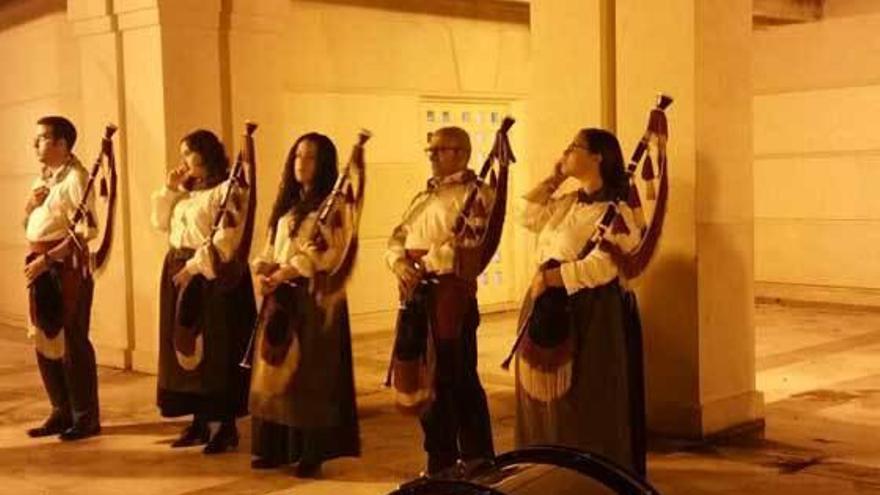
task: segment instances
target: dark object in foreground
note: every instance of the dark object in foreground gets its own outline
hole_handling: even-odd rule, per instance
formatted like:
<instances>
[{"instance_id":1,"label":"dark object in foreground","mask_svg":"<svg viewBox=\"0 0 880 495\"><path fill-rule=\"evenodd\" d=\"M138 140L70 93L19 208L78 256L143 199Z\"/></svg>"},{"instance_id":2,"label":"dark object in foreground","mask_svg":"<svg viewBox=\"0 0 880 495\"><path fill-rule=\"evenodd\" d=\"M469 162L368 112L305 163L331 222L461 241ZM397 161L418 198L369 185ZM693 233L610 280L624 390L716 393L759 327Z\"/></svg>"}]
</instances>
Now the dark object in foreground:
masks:
<instances>
[{"instance_id":1,"label":"dark object in foreground","mask_svg":"<svg viewBox=\"0 0 880 495\"><path fill-rule=\"evenodd\" d=\"M453 473L446 477L430 478L421 478L404 484L389 495L568 495L611 495L615 494L634 495L659 495L658 491L644 480L600 456L570 448L555 446L536 446L513 451L497 456L493 462L460 474Z\"/></svg>"}]
</instances>

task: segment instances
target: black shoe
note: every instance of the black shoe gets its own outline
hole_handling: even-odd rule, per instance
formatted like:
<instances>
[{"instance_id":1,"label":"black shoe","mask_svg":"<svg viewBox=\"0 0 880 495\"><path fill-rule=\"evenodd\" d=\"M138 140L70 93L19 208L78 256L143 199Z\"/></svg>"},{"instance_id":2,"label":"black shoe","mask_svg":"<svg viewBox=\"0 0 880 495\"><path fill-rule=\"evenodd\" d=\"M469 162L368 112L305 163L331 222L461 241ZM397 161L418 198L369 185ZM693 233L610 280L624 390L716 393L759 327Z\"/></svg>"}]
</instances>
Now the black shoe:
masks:
<instances>
[{"instance_id":1,"label":"black shoe","mask_svg":"<svg viewBox=\"0 0 880 495\"><path fill-rule=\"evenodd\" d=\"M41 426L29 429L27 432L28 436L32 438L37 438L61 434L72 426L72 422L70 419L66 419L59 413L53 413Z\"/></svg>"},{"instance_id":2,"label":"black shoe","mask_svg":"<svg viewBox=\"0 0 880 495\"><path fill-rule=\"evenodd\" d=\"M322 462L306 461L300 461L297 465L295 476L299 478L318 478L320 474Z\"/></svg>"},{"instance_id":3,"label":"black shoe","mask_svg":"<svg viewBox=\"0 0 880 495\"><path fill-rule=\"evenodd\" d=\"M239 442L239 436L234 422L223 422L216 434L209 440L202 453L209 455L222 453L237 447Z\"/></svg>"},{"instance_id":4,"label":"black shoe","mask_svg":"<svg viewBox=\"0 0 880 495\"><path fill-rule=\"evenodd\" d=\"M429 454L426 469L420 473L420 477L426 478L451 479L455 477L457 462L457 458L447 455Z\"/></svg>"},{"instance_id":5,"label":"black shoe","mask_svg":"<svg viewBox=\"0 0 880 495\"><path fill-rule=\"evenodd\" d=\"M494 461L492 458L482 457L478 457L466 460L459 460L456 469L458 473L458 477L464 479L470 478L477 473L492 468L494 465Z\"/></svg>"},{"instance_id":6,"label":"black shoe","mask_svg":"<svg viewBox=\"0 0 880 495\"><path fill-rule=\"evenodd\" d=\"M101 430L99 423L89 424L77 424L69 428L59 435L61 441L74 441L83 439L98 435Z\"/></svg>"},{"instance_id":7,"label":"black shoe","mask_svg":"<svg viewBox=\"0 0 880 495\"><path fill-rule=\"evenodd\" d=\"M171 445L172 448L176 448L187 447L204 444L208 442L211 433L205 424L198 422L194 422L183 430L177 440L174 441Z\"/></svg>"},{"instance_id":8,"label":"black shoe","mask_svg":"<svg viewBox=\"0 0 880 495\"><path fill-rule=\"evenodd\" d=\"M277 468L281 466L281 463L276 461L261 457L256 457L251 460L251 468L257 470L265 470Z\"/></svg>"}]
</instances>

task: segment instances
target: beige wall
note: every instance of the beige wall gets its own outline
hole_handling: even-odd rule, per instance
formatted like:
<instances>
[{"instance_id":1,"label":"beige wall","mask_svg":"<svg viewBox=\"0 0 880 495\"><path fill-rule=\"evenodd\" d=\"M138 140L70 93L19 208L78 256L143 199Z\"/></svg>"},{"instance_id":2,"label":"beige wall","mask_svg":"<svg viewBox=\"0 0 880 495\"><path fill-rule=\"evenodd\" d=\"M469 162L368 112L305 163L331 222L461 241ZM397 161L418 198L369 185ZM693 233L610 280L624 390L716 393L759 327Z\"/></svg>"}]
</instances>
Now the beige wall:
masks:
<instances>
[{"instance_id":1,"label":"beige wall","mask_svg":"<svg viewBox=\"0 0 880 495\"><path fill-rule=\"evenodd\" d=\"M824 0L823 5L823 17L836 17L867 14L872 13L877 13L880 9L880 4L875 0Z\"/></svg>"},{"instance_id":2,"label":"beige wall","mask_svg":"<svg viewBox=\"0 0 880 495\"><path fill-rule=\"evenodd\" d=\"M25 248L22 227L23 209L31 183L41 169L34 155L32 142L36 120L45 114L62 114L77 119L81 113L79 52L63 6L55 2L35 1L28 4L17 2L0 4L0 60L4 61L0 80L0 141L4 150L0 167L0 209L8 219L0 237L0 287L4 287L4 295L0 299L0 321L23 327L25 323L26 295L24 278L22 273ZM76 150L84 162L90 160L89 154L78 146Z\"/></svg>"},{"instance_id":3,"label":"beige wall","mask_svg":"<svg viewBox=\"0 0 880 495\"><path fill-rule=\"evenodd\" d=\"M325 3L287 2L280 11L284 28L270 54L252 54L257 57L275 59L273 63L262 64L273 84L263 101L274 108L272 118L281 124L261 133L261 149L272 150L262 155L263 185L260 195L260 228L270 209L284 157L296 136L312 129L329 135L338 146L341 161L347 159L358 128L365 127L375 133L367 148L368 173L365 209L360 234L362 240L358 264L348 292L352 314L387 313L378 319L384 326L391 322L389 310L397 306L392 277L381 261L386 239L415 192L422 188L430 173L422 149L425 144L423 105L427 100L469 103L504 101L520 120L513 132L516 151L523 150L519 140L528 124L521 111L528 88L529 62L529 28L525 24L440 16ZM518 186L518 165L514 169L514 191ZM233 89L233 102L239 99Z\"/></svg>"},{"instance_id":4,"label":"beige wall","mask_svg":"<svg viewBox=\"0 0 880 495\"><path fill-rule=\"evenodd\" d=\"M880 26L880 14L828 18L820 22L764 29L754 34L755 182L755 274L759 295L880 304L880 259L875 255L880 235L880 207L875 192L880 176L880 135L877 131L880 108L880 39L876 35ZM830 2L826 9L840 13L846 7L857 8L853 2Z\"/></svg>"},{"instance_id":5,"label":"beige wall","mask_svg":"<svg viewBox=\"0 0 880 495\"><path fill-rule=\"evenodd\" d=\"M678 0L647 5L639 0L617 0L616 89L618 134L628 153L644 130L647 108L657 92L666 92L676 98L669 111L670 133L669 149L671 197L659 252L638 288L645 332L648 417L651 430L677 436L703 437L732 427L759 422L763 414L763 398L755 388L753 298L752 139L750 51L747 46L751 37L751 2L742 0L718 2Z\"/></svg>"},{"instance_id":6,"label":"beige wall","mask_svg":"<svg viewBox=\"0 0 880 495\"><path fill-rule=\"evenodd\" d=\"M381 260L385 239L413 195L429 176L423 152L425 104L502 106L521 118L512 135L518 152L528 122L523 118L529 71L529 32L526 11L509 2L497 2L498 12L482 9L477 16L462 2L442 2L437 12L401 9L397 1L376 9L357 5L377 2L291 2L282 0L184 1L124 0L112 6L85 0L68 2L67 8L47 0L23 17L18 13L25 1L16 2L16 21L0 26L0 39L9 51L0 53L13 77L1 80L0 130L10 163L0 181L8 211L19 212L36 168L29 145L33 130L29 124L42 114L55 112L70 115L84 134L83 160L93 160L101 127L108 120L121 124L117 139L123 191L111 268L98 279L93 334L101 363L150 371L156 363L158 275L167 241L149 226L150 192L160 186L166 168L176 162L178 138L196 126L216 130L228 144L231 157L238 150L244 120L256 120L259 181L257 249L262 247L265 227L288 148L299 134L314 130L328 134L335 141L344 163L358 128L367 127L375 134L368 146L368 184L360 258L349 293L356 332L390 327L396 302L392 279ZM2 241L3 281L12 290L0 300L0 317L4 323L24 326L26 303L20 267L24 248L19 231L10 229ZM516 263L507 260L509 280L517 283ZM510 290L509 306L517 299L522 284ZM523 183L514 168L513 196ZM510 228L506 235L510 252L517 233Z\"/></svg>"},{"instance_id":7,"label":"beige wall","mask_svg":"<svg viewBox=\"0 0 880 495\"><path fill-rule=\"evenodd\" d=\"M47 80L56 82L45 105L31 112L66 111L93 133L107 119L119 122L124 197L114 266L99 280L96 334L100 362L150 371L156 364L158 274L167 239L149 227L149 195L176 159L178 138L196 126L220 132L234 155L245 118L258 122L259 222L256 244L259 249L287 149L299 133L315 130L333 137L344 161L359 127L368 127L375 135L368 145L368 183L360 257L349 291L355 332L389 327L396 302L392 279L380 260L386 238L413 194L422 187L429 173L423 153L427 108L504 108L520 118L512 137L520 163L513 166L512 198L545 174L578 127L596 125L616 128L628 152L643 129L647 110L658 90L672 92L670 161L673 198L660 254L640 287L645 319L651 427L672 435L701 436L760 418L761 396L754 389L752 258L751 80L749 59L750 3L678 0L650 5L634 0L533 3L527 13L523 2L440 0L428 7L404 0L120 0L113 2L69 0L68 13L75 40L62 12L0 27L0 37L18 36L2 46L27 46L30 39L44 50L25 60L16 53L2 55L20 65L44 63L53 77L20 81L7 92L15 101L32 102L29 92ZM528 256L529 237L517 228L507 228L510 303L515 303L531 271ZM12 103L4 106L0 143L11 149L30 140L20 123L35 118ZM23 173L1 181L8 197L20 198L27 192ZM1 299L13 322L24 315L24 292ZM61 90L59 72L71 71L80 82L80 92ZM52 45L75 53L80 46L79 63L59 62ZM3 275L21 288L18 267ZM21 248L19 237L11 235L5 246ZM21 267L18 252L4 266ZM756 111L756 128L769 118ZM40 23L55 23L40 37Z\"/></svg>"}]
</instances>

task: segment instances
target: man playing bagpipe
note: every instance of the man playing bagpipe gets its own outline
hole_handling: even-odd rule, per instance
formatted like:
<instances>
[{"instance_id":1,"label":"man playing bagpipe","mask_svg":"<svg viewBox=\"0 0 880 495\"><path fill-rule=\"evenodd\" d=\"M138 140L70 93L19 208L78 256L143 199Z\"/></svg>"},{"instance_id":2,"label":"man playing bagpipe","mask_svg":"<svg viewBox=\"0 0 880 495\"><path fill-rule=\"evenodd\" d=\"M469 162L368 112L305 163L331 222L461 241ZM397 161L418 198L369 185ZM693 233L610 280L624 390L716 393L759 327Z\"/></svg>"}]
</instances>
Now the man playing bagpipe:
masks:
<instances>
[{"instance_id":1,"label":"man playing bagpipe","mask_svg":"<svg viewBox=\"0 0 880 495\"><path fill-rule=\"evenodd\" d=\"M419 415L424 434L424 448L428 455L426 475L435 476L454 467L459 461L466 467L495 456L486 395L477 374L477 352L476 333L479 322L476 278L492 257L500 239L506 200L507 166L513 159L505 132L514 121L507 118L479 177L467 167L471 152L470 136L462 129L448 126L432 133L427 153L431 162L433 175L426 188L416 196L389 240L385 261L398 279L401 304L388 384L393 385L398 408L405 413ZM492 168L493 160L499 163L499 175Z\"/></svg>"},{"instance_id":2,"label":"man playing bagpipe","mask_svg":"<svg viewBox=\"0 0 880 495\"><path fill-rule=\"evenodd\" d=\"M52 406L52 413L41 426L27 430L30 437L60 435L61 440L77 440L98 434L100 430L95 351L89 339L90 315L94 285L92 271L103 264L109 248L109 230L104 228L104 237L96 255L90 255L87 242L97 236L98 228L95 215L93 188L95 176L103 169L102 158L107 157L113 185L111 198L115 197L115 175L111 138L116 127L109 126L97 161L90 175L72 151L77 139L77 131L69 120L60 116L46 116L38 121L34 145L37 156L42 165L42 175L33 183L31 195L26 205L25 235L28 245L25 270L29 291L30 333L34 336L38 367ZM106 196L106 183L102 181L102 196ZM108 227L112 209L111 205L108 209Z\"/></svg>"}]
</instances>

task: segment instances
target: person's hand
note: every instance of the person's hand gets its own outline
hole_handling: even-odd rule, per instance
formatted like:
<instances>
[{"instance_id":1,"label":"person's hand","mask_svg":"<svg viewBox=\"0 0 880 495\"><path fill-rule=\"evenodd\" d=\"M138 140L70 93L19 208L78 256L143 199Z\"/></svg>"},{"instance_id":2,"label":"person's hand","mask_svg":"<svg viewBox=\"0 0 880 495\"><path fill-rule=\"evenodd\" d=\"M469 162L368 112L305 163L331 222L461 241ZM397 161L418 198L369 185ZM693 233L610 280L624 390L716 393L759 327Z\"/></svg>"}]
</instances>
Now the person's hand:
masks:
<instances>
[{"instance_id":1,"label":"person's hand","mask_svg":"<svg viewBox=\"0 0 880 495\"><path fill-rule=\"evenodd\" d=\"M29 286L31 284L50 267L46 255L40 255L26 265L24 272Z\"/></svg>"},{"instance_id":2,"label":"person's hand","mask_svg":"<svg viewBox=\"0 0 880 495\"><path fill-rule=\"evenodd\" d=\"M564 156L557 160L554 164L552 173L550 177L551 181L556 184L560 184L566 180L566 176L563 170L563 165L565 158Z\"/></svg>"},{"instance_id":3,"label":"person's hand","mask_svg":"<svg viewBox=\"0 0 880 495\"><path fill-rule=\"evenodd\" d=\"M286 265L276 269L268 276L265 275L260 277L259 280L261 294L265 295L275 291L280 285L292 279L299 277L300 275L296 268L292 266Z\"/></svg>"},{"instance_id":4,"label":"person's hand","mask_svg":"<svg viewBox=\"0 0 880 495\"><path fill-rule=\"evenodd\" d=\"M264 296L270 294L276 290L278 285L274 277L265 275L261 275L258 279L260 293Z\"/></svg>"},{"instance_id":5,"label":"person's hand","mask_svg":"<svg viewBox=\"0 0 880 495\"><path fill-rule=\"evenodd\" d=\"M556 177L564 177L564 174L562 169L563 167L563 163L564 157L562 157L554 163L553 168L553 175Z\"/></svg>"},{"instance_id":6,"label":"person's hand","mask_svg":"<svg viewBox=\"0 0 880 495\"><path fill-rule=\"evenodd\" d=\"M49 193L49 188L45 186L41 186L31 191L31 195L27 203L26 208L26 213L30 214L34 209L42 205Z\"/></svg>"},{"instance_id":7,"label":"person's hand","mask_svg":"<svg viewBox=\"0 0 880 495\"><path fill-rule=\"evenodd\" d=\"M177 191L180 186L187 177L188 175L188 168L185 164L181 164L169 171L166 177L166 188Z\"/></svg>"},{"instance_id":8,"label":"person's hand","mask_svg":"<svg viewBox=\"0 0 880 495\"><path fill-rule=\"evenodd\" d=\"M186 286L190 282L194 275L185 267L184 267L174 275L172 279L173 284L178 288L182 288Z\"/></svg>"},{"instance_id":9,"label":"person's hand","mask_svg":"<svg viewBox=\"0 0 880 495\"><path fill-rule=\"evenodd\" d=\"M421 279L421 271L416 267L412 261L406 258L401 258L395 262L392 268L393 271L398 280L399 288L402 294L408 294L412 292Z\"/></svg>"},{"instance_id":10,"label":"person's hand","mask_svg":"<svg viewBox=\"0 0 880 495\"><path fill-rule=\"evenodd\" d=\"M262 260L257 262L254 266L254 271L256 275L261 276L268 276L278 268L278 264L273 262L263 261Z\"/></svg>"},{"instance_id":11,"label":"person's hand","mask_svg":"<svg viewBox=\"0 0 880 495\"><path fill-rule=\"evenodd\" d=\"M530 287L530 294L533 301L538 299L546 290L547 286L545 282L544 272L540 270L535 274Z\"/></svg>"}]
</instances>

